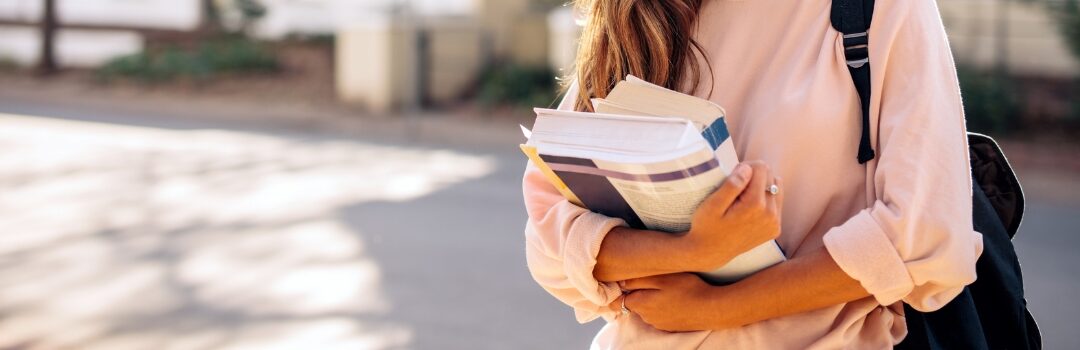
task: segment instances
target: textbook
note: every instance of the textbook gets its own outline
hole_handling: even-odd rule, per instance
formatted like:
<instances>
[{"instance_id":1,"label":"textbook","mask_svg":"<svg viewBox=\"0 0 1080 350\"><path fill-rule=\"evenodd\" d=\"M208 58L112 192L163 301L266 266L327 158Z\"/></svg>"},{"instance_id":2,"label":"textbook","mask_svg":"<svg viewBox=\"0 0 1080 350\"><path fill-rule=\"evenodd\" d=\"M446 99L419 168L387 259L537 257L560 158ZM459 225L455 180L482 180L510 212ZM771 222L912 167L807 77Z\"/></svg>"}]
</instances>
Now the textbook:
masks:
<instances>
[{"instance_id":1,"label":"textbook","mask_svg":"<svg viewBox=\"0 0 1080 350\"><path fill-rule=\"evenodd\" d=\"M677 92L629 76L613 89L606 98L591 100L595 113L567 111L537 108L535 122L531 131L523 128L529 140L520 147L533 163L569 202L600 214L624 219L631 227L676 233L688 230L694 212L698 205L717 188L739 162L725 122L725 112L721 107L709 101ZM717 284L731 283L784 260L785 256L775 241L770 241L739 256L723 267L701 276L708 281Z\"/></svg>"}]
</instances>

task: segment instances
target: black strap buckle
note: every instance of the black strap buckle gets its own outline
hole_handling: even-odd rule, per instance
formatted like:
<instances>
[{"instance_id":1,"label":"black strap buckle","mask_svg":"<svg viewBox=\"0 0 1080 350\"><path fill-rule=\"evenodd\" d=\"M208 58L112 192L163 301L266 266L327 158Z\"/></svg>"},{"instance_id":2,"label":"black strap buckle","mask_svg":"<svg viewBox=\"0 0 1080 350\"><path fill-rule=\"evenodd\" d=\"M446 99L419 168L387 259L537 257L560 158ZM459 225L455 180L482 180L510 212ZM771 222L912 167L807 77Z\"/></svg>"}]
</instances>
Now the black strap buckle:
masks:
<instances>
[{"instance_id":1,"label":"black strap buckle","mask_svg":"<svg viewBox=\"0 0 1080 350\"><path fill-rule=\"evenodd\" d=\"M852 68L860 68L869 62L868 39L868 33L864 31L862 32L847 34L843 34L843 42L846 60L847 65Z\"/></svg>"}]
</instances>

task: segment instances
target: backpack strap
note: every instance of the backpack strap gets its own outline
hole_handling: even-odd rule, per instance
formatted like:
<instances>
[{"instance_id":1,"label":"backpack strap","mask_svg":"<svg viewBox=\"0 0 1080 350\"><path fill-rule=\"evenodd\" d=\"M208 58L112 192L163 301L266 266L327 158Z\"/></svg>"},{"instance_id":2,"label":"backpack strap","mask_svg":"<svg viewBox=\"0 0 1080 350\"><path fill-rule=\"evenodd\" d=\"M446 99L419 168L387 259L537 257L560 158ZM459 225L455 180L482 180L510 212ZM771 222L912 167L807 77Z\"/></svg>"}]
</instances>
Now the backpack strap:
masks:
<instances>
[{"instance_id":1,"label":"backpack strap","mask_svg":"<svg viewBox=\"0 0 1080 350\"><path fill-rule=\"evenodd\" d=\"M831 24L838 31L843 34L843 41L845 57L847 65L861 102L862 122L861 135L857 159L861 165L875 158L875 153L870 144L870 106L871 88L869 56L869 42L868 32L872 19L874 4L875 0L833 0L831 10Z\"/></svg>"}]
</instances>

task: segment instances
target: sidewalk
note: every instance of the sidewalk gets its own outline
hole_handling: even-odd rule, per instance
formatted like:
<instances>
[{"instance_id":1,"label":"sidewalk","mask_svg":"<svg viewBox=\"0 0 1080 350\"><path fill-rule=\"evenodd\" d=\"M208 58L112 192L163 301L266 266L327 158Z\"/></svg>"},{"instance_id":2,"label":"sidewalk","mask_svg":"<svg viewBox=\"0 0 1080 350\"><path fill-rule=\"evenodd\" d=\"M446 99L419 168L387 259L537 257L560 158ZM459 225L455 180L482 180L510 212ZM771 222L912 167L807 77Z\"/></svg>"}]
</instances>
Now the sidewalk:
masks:
<instances>
[{"instance_id":1,"label":"sidewalk","mask_svg":"<svg viewBox=\"0 0 1080 350\"><path fill-rule=\"evenodd\" d=\"M479 132L471 139L453 138L465 147L434 143L447 134L470 132L457 123L442 124L428 119L410 124L386 122L344 123L357 129L313 131L245 121L211 122L140 113L129 106L117 111L11 103L0 98L3 113L14 107L60 118L0 114L0 225L11 229L0 234L0 349L431 349L584 348L597 327L576 325L571 313L537 287L525 270L521 233L524 213L520 197L520 172L524 163L514 145ZM414 133L411 141L393 141L394 133L416 124L432 132ZM349 134L376 135L381 141Z\"/></svg>"},{"instance_id":2,"label":"sidewalk","mask_svg":"<svg viewBox=\"0 0 1080 350\"><path fill-rule=\"evenodd\" d=\"M132 86L100 86L82 80L53 82L39 80L28 77L8 76L5 84L0 85L0 105L8 111L78 119L93 118L105 121L131 116L164 116L162 123L190 120L197 124L216 124L224 126L331 133L341 136L413 141L423 143L447 143L464 146L516 145L524 140L517 125L521 123L531 123L531 112L523 111L513 116L504 115L479 117L473 112L404 111L394 115L373 115L360 109L332 102L332 98L313 101L294 98L278 100L261 98L255 91L224 96L207 95L194 92L179 95L167 93L153 92L153 87L147 87L148 92ZM77 109L91 111L109 111L109 115L56 115L36 112L50 112L42 106L55 106L54 111Z\"/></svg>"}]
</instances>

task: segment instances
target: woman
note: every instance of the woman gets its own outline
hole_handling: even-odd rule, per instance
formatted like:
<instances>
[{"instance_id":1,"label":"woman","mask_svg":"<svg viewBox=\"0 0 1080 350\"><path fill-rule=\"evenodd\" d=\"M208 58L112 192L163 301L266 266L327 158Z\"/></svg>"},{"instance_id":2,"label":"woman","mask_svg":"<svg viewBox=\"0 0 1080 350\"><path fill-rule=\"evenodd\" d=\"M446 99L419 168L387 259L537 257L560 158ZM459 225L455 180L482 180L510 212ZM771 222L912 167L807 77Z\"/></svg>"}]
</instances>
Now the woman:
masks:
<instances>
[{"instance_id":1,"label":"woman","mask_svg":"<svg viewBox=\"0 0 1080 350\"><path fill-rule=\"evenodd\" d=\"M593 348L637 349L736 348L786 349L891 348L906 336L902 301L923 312L939 309L976 278L975 263L982 250L981 235L971 229L971 190L963 114L954 65L934 0L878 0L870 33L872 73L871 131L877 158L863 165L855 161L860 129L858 98L845 65L841 35L830 26L830 1L734 0L584 0L577 3L586 19L573 85L559 108L589 111L588 98L604 96L626 73L709 99L725 107L741 165L697 211L690 232L678 235L631 229L623 222L569 204L530 164L522 183L529 218L526 230L527 260L534 279L551 294L573 308L580 323L602 317L609 322L594 339ZM775 237L790 259L729 286L710 286L689 272L713 270L744 250ZM780 196L765 193L772 184L780 187Z\"/></svg>"}]
</instances>

